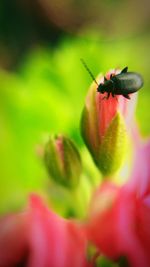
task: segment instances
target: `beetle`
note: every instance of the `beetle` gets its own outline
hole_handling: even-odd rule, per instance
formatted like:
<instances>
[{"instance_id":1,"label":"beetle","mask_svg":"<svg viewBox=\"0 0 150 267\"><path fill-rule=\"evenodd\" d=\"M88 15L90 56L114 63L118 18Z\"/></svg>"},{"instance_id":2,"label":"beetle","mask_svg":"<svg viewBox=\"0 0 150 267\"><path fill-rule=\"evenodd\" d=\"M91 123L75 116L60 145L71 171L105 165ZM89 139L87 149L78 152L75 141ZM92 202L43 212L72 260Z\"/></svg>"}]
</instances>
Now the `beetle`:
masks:
<instances>
[{"instance_id":1,"label":"beetle","mask_svg":"<svg viewBox=\"0 0 150 267\"><path fill-rule=\"evenodd\" d=\"M137 92L143 85L143 80L140 74L139 74L135 72L128 72L128 67L125 67L120 73L115 75L111 74L110 76L110 80L105 77L104 78L104 83L102 83L98 84L96 80L84 61L85 60L81 59L82 62L85 68L86 68L90 75L97 85L98 86L97 89L98 92L104 94L106 91L107 95L108 96L104 97L108 99L110 95L111 94L113 98L114 97L117 95L121 95L128 99L130 99L129 93L130 94Z\"/></svg>"}]
</instances>

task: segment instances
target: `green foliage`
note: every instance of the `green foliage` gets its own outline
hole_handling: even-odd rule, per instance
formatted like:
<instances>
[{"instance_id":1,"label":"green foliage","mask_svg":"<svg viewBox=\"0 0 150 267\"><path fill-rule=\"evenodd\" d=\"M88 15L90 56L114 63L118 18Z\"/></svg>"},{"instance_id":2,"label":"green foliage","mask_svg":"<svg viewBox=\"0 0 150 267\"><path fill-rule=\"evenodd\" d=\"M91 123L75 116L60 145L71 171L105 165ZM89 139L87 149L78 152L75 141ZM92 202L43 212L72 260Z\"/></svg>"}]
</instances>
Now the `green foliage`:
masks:
<instances>
[{"instance_id":1,"label":"green foliage","mask_svg":"<svg viewBox=\"0 0 150 267\"><path fill-rule=\"evenodd\" d=\"M84 104L84 99L88 88L91 82L91 79L79 60L82 56L95 76L102 71L104 72L111 68L129 66L129 70L138 71L144 76L145 83L144 87L139 93L139 101L137 111L137 117L142 133L147 136L150 132L150 113L148 112L150 93L149 63L147 59L147 54L149 47L149 36L126 40L117 40L111 41L89 35L90 37L67 40L64 40L57 50L53 51L47 48L39 48L30 52L17 73L7 73L3 71L0 72L0 120L1 124L0 139L0 181L1 185L0 190L0 208L1 212L17 209L24 203L27 194L32 191L45 192L47 184L47 176L41 158L37 155L36 150L37 144L43 144L50 133L57 133L61 132L68 135L77 143L80 148L83 144L79 132L79 124L81 112Z\"/></svg>"}]
</instances>

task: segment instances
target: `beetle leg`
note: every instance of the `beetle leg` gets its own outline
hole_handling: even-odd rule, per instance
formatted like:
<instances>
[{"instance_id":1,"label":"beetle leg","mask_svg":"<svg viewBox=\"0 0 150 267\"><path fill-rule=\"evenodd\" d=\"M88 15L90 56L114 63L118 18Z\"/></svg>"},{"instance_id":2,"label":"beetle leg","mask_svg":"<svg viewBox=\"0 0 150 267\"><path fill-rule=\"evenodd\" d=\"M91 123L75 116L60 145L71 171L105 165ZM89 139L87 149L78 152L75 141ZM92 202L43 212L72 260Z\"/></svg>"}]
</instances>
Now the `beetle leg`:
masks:
<instances>
[{"instance_id":1,"label":"beetle leg","mask_svg":"<svg viewBox=\"0 0 150 267\"><path fill-rule=\"evenodd\" d=\"M110 93L109 91L106 98L109 99L110 95Z\"/></svg>"},{"instance_id":2,"label":"beetle leg","mask_svg":"<svg viewBox=\"0 0 150 267\"><path fill-rule=\"evenodd\" d=\"M123 94L124 97L128 99L130 99L130 96L127 94Z\"/></svg>"},{"instance_id":3,"label":"beetle leg","mask_svg":"<svg viewBox=\"0 0 150 267\"><path fill-rule=\"evenodd\" d=\"M102 99L102 100L107 99L109 98L110 94L110 93L109 91L106 97L105 95Z\"/></svg>"}]
</instances>

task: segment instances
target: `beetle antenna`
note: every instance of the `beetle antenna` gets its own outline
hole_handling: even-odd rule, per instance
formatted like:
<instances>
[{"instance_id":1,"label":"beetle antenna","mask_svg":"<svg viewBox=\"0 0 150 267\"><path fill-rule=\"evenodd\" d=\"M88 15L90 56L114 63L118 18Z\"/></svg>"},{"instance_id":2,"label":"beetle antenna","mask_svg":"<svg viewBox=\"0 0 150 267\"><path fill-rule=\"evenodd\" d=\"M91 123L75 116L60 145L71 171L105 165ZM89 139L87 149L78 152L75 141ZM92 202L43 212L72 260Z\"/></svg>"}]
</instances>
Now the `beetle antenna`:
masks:
<instances>
[{"instance_id":1,"label":"beetle antenna","mask_svg":"<svg viewBox=\"0 0 150 267\"><path fill-rule=\"evenodd\" d=\"M83 65L86 69L95 83L99 86L99 85L96 80L94 76L86 64L82 58L80 59Z\"/></svg>"}]
</instances>

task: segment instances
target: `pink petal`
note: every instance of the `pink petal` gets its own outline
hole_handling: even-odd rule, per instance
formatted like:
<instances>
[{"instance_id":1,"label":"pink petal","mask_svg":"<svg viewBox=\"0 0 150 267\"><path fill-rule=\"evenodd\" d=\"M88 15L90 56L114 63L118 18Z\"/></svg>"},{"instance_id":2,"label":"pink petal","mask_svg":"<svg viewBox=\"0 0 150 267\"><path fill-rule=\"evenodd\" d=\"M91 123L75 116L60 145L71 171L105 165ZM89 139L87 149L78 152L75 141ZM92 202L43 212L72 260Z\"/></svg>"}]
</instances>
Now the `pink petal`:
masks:
<instances>
[{"instance_id":1,"label":"pink petal","mask_svg":"<svg viewBox=\"0 0 150 267\"><path fill-rule=\"evenodd\" d=\"M31 210L31 231L29 236L30 240L31 254L29 262L29 267L43 267L47 266L60 267L71 267L69 266L78 267L84 267L86 264L85 256L86 242L85 238L80 230L77 225L70 221L61 218L46 208L39 197L33 195L30 200Z\"/></svg>"},{"instance_id":2,"label":"pink petal","mask_svg":"<svg viewBox=\"0 0 150 267\"><path fill-rule=\"evenodd\" d=\"M150 193L150 141L143 144L139 144L136 152L133 164L133 168L127 187L128 185L128 190L136 192L137 196L141 197L145 195Z\"/></svg>"}]
</instances>

